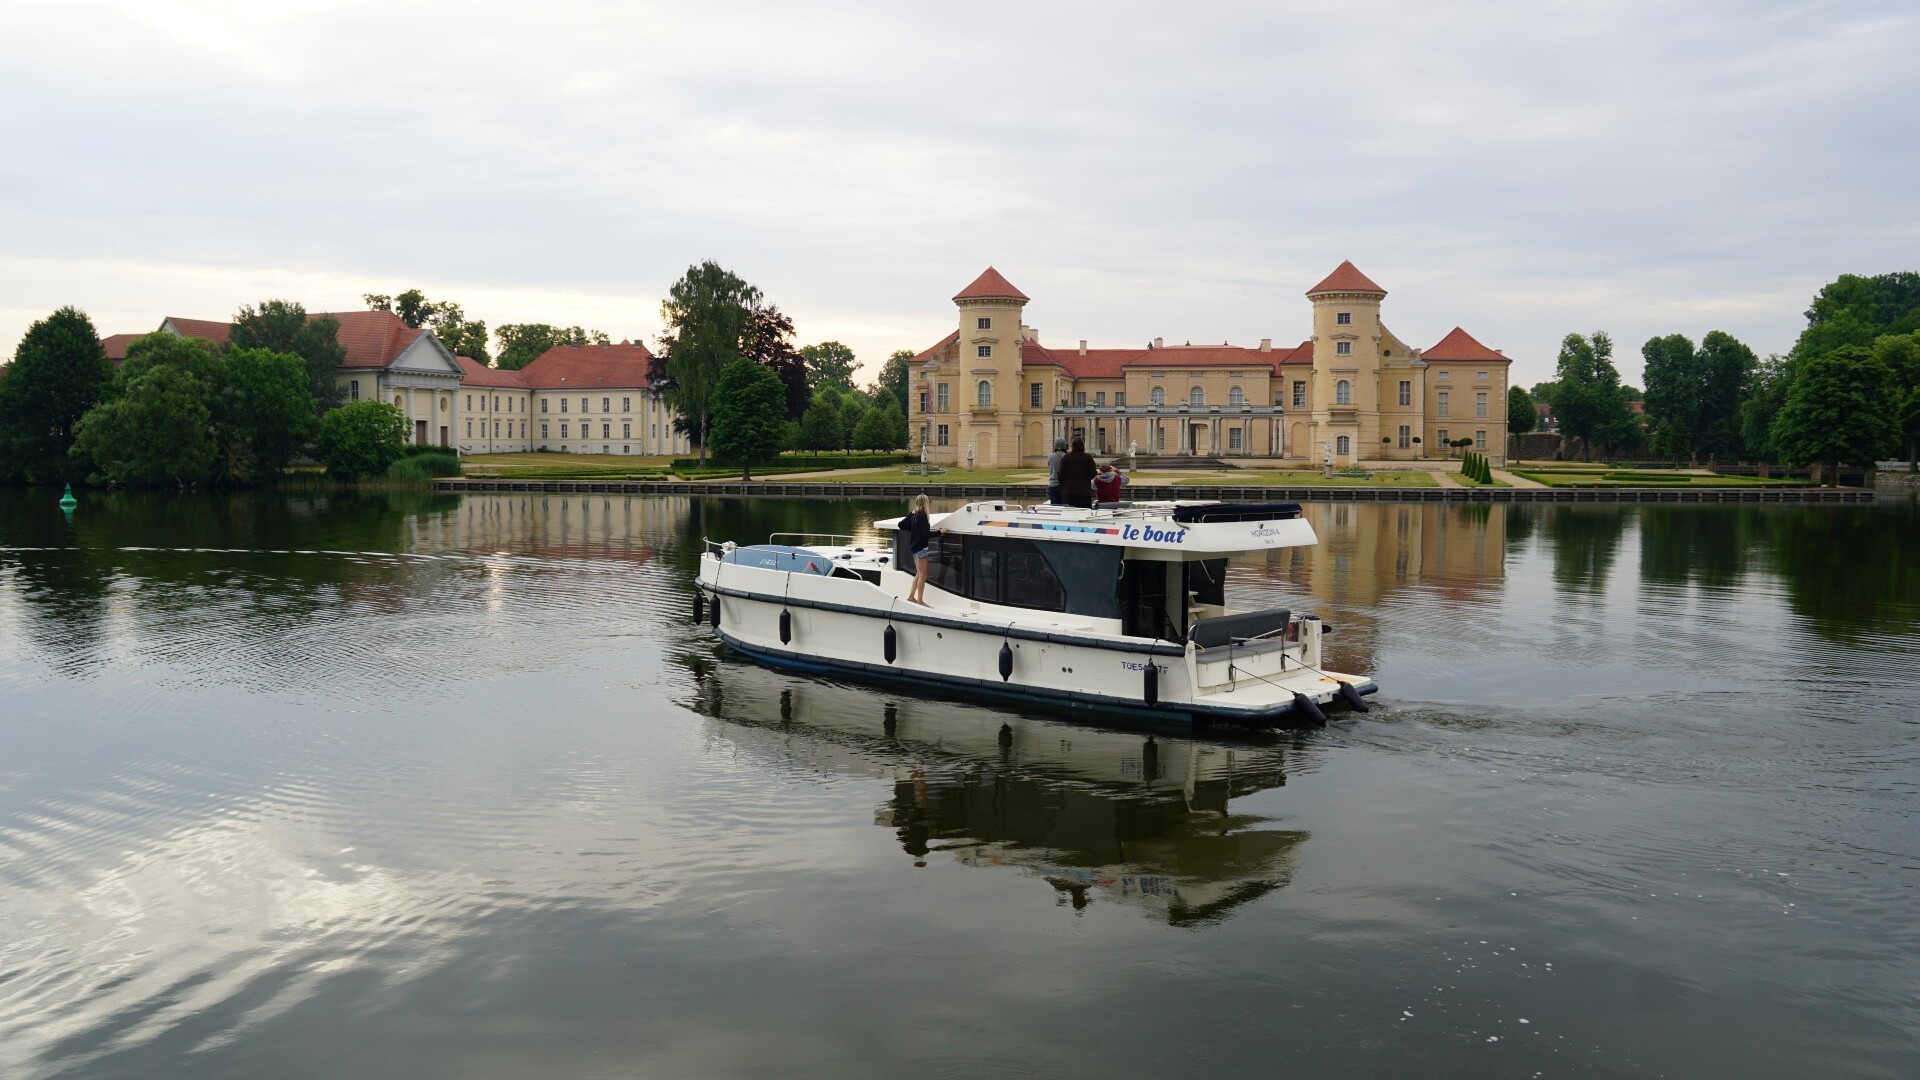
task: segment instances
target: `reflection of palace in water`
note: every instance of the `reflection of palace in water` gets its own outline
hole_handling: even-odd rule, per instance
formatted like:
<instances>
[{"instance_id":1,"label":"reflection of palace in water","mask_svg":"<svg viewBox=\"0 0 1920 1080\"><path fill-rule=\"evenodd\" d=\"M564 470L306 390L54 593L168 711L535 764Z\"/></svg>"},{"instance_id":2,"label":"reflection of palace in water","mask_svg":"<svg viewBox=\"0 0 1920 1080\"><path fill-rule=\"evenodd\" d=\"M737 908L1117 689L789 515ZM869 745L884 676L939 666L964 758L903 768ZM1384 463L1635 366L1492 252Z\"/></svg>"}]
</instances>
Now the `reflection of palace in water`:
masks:
<instances>
[{"instance_id":1,"label":"reflection of palace in water","mask_svg":"<svg viewBox=\"0 0 1920 1080\"><path fill-rule=\"evenodd\" d=\"M643 562L653 557L659 538L678 536L688 516L690 499L679 497L599 494L466 496L447 514L416 519L415 550L458 550L542 555L560 558L600 558Z\"/></svg>"},{"instance_id":2,"label":"reflection of palace in water","mask_svg":"<svg viewBox=\"0 0 1920 1080\"><path fill-rule=\"evenodd\" d=\"M1327 645L1335 664L1356 671L1374 671L1380 610L1391 595L1413 587L1457 603L1480 603L1496 597L1504 587L1509 514L1526 512L1503 504L1381 502L1377 503L1305 503L1302 507L1319 540L1314 546L1240 556L1233 565L1244 572L1229 579L1230 598L1238 590L1243 606L1252 606L1250 594L1270 588L1316 601L1317 612L1336 628Z\"/></svg>"},{"instance_id":3,"label":"reflection of palace in water","mask_svg":"<svg viewBox=\"0 0 1920 1080\"><path fill-rule=\"evenodd\" d=\"M891 791L874 816L916 864L944 857L974 867L1010 869L1047 884L1062 904L1078 909L1099 901L1132 904L1176 925L1209 921L1288 883L1304 832L1276 830L1267 819L1233 812L1234 799L1285 784L1284 751L1278 742L1234 745L1165 734L1095 728L948 702L907 698L768 671L745 662L697 651L681 658L696 673L698 710L725 723L717 733L733 745L786 765L886 781Z\"/></svg>"}]
</instances>

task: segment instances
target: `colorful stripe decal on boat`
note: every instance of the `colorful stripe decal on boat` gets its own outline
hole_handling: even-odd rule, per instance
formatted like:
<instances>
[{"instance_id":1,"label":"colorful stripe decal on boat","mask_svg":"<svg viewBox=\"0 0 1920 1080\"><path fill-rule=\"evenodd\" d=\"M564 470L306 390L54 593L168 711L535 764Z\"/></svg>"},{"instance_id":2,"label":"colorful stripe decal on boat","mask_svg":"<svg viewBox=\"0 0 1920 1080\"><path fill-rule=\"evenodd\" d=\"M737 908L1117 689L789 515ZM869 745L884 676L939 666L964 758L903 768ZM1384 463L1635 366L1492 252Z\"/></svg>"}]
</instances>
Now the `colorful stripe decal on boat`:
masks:
<instances>
[{"instance_id":1,"label":"colorful stripe decal on boat","mask_svg":"<svg viewBox=\"0 0 1920 1080\"><path fill-rule=\"evenodd\" d=\"M1036 530L1112 536L1120 536L1121 532L1120 528L1070 524L997 521L982 521L980 526L1015 529L1032 529Z\"/></svg>"}]
</instances>

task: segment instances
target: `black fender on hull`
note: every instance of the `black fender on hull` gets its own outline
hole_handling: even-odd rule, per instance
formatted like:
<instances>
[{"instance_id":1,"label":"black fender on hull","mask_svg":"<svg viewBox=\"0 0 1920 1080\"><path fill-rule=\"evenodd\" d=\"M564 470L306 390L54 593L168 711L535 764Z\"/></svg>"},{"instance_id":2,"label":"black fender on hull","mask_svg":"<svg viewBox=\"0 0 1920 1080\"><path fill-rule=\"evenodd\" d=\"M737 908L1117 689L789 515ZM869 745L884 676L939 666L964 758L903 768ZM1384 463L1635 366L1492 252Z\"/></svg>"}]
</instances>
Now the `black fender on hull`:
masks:
<instances>
[{"instance_id":1,"label":"black fender on hull","mask_svg":"<svg viewBox=\"0 0 1920 1080\"><path fill-rule=\"evenodd\" d=\"M1302 713L1317 727L1326 727L1327 721L1325 713L1315 701L1303 693L1296 692L1293 699L1295 711Z\"/></svg>"}]
</instances>

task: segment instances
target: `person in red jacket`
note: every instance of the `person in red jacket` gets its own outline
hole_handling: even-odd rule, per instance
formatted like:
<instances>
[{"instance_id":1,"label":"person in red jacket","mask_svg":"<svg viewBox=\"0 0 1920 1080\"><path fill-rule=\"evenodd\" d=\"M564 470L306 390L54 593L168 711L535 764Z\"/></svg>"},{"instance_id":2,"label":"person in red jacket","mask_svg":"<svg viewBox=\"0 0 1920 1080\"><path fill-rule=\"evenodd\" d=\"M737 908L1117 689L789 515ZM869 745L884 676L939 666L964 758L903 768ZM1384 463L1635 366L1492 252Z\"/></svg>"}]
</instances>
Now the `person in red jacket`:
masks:
<instances>
[{"instance_id":1,"label":"person in red jacket","mask_svg":"<svg viewBox=\"0 0 1920 1080\"><path fill-rule=\"evenodd\" d=\"M1128 482L1124 474L1111 463L1102 464L1093 481L1096 503L1119 502L1123 488Z\"/></svg>"}]
</instances>

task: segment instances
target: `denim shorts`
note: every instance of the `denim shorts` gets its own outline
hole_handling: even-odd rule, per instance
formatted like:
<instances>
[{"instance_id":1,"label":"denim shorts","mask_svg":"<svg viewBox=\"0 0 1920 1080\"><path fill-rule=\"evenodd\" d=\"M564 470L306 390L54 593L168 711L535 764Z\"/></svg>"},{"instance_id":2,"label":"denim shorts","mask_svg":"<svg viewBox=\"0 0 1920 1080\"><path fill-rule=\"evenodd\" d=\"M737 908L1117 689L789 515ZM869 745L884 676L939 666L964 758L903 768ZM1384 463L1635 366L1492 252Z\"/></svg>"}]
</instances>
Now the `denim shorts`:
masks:
<instances>
[{"instance_id":1,"label":"denim shorts","mask_svg":"<svg viewBox=\"0 0 1920 1080\"><path fill-rule=\"evenodd\" d=\"M929 549L923 548L913 553L913 557L916 559L925 559L929 558Z\"/></svg>"}]
</instances>

